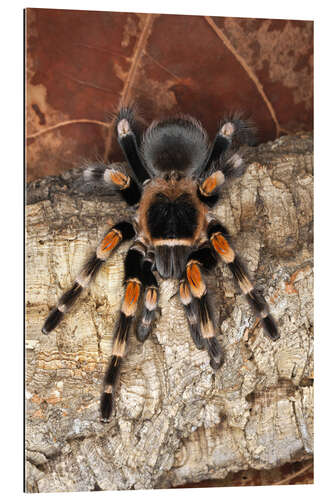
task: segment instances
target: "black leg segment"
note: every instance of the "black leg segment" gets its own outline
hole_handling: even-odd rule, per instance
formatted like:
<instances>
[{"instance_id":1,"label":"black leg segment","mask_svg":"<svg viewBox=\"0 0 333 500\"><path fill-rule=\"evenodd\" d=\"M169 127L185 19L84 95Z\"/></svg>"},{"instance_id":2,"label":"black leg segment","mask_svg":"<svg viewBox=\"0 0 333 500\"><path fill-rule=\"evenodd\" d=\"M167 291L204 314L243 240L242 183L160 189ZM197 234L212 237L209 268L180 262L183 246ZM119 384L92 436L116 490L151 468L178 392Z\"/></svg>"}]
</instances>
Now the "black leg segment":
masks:
<instances>
[{"instance_id":1,"label":"black leg segment","mask_svg":"<svg viewBox=\"0 0 333 500\"><path fill-rule=\"evenodd\" d=\"M131 206L135 205L140 201L141 195L141 190L137 182L128 175L125 170L120 167L115 168L99 164L94 164L88 166L84 171L82 180L78 180L77 187L84 192L100 192L105 195L114 191L118 191L124 200Z\"/></svg>"},{"instance_id":2,"label":"black leg segment","mask_svg":"<svg viewBox=\"0 0 333 500\"><path fill-rule=\"evenodd\" d=\"M185 277L180 283L179 293L181 301L185 309L192 338L199 349L205 346L210 357L210 363L213 369L218 369L222 364L224 360L222 350L215 336L215 329L212 309L209 300L205 283L201 272L201 268L208 270L213 268L216 264L216 260L213 254L207 246L203 246L190 254L186 268Z\"/></svg>"},{"instance_id":3,"label":"black leg segment","mask_svg":"<svg viewBox=\"0 0 333 500\"><path fill-rule=\"evenodd\" d=\"M117 116L116 128L118 140L123 152L139 183L141 184L150 177L145 167L139 152L137 140L135 132L135 126L134 122L133 111L129 108L123 107L119 112Z\"/></svg>"},{"instance_id":4,"label":"black leg segment","mask_svg":"<svg viewBox=\"0 0 333 500\"><path fill-rule=\"evenodd\" d=\"M125 292L118 321L115 328L111 358L105 376L104 380L100 406L101 418L102 423L109 422L113 405L115 387L119 374L120 367L125 354L127 341L132 324L137 312L143 285L142 282L142 262L147 248L140 241L135 241L128 252L125 261Z\"/></svg>"},{"instance_id":5,"label":"black leg segment","mask_svg":"<svg viewBox=\"0 0 333 500\"><path fill-rule=\"evenodd\" d=\"M159 290L157 281L152 271L152 269L154 262L154 252L148 252L143 262L142 271L143 282L145 287L144 302L141 315L136 332L137 339L142 342L146 340L151 330L158 313L158 308Z\"/></svg>"},{"instance_id":6,"label":"black leg segment","mask_svg":"<svg viewBox=\"0 0 333 500\"><path fill-rule=\"evenodd\" d=\"M210 149L204 164L197 172L197 176L202 176L210 170L214 163L219 163L229 149L234 150L235 147L238 147L244 144L254 145L255 141L255 129L251 122L242 119L239 114L235 114L229 118L226 118L220 125L219 130Z\"/></svg>"},{"instance_id":7,"label":"black leg segment","mask_svg":"<svg viewBox=\"0 0 333 500\"><path fill-rule=\"evenodd\" d=\"M269 312L269 307L263 296L255 288L251 282L243 265L232 248L228 240L229 236L227 230L216 220L210 223L208 227L208 237L210 238L211 244L217 254L228 266L232 273L237 283L255 312L261 320L261 322L268 336L273 340L277 340L280 336L273 319Z\"/></svg>"}]
</instances>

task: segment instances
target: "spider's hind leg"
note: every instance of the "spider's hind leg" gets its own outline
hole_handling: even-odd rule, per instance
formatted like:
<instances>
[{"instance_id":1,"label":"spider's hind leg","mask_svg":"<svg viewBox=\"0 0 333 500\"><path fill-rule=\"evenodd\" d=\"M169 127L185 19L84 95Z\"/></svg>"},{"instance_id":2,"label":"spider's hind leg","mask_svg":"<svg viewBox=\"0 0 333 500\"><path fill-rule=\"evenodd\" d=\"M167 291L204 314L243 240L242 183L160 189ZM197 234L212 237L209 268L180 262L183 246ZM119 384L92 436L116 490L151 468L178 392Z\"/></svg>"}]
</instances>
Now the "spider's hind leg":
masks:
<instances>
[{"instance_id":1,"label":"spider's hind leg","mask_svg":"<svg viewBox=\"0 0 333 500\"><path fill-rule=\"evenodd\" d=\"M199 349L205 346L211 359L210 363L213 369L218 369L222 364L224 360L223 352L219 343L216 338L215 333L213 314L205 283L200 269L208 270L212 269L216 264L216 259L210 247L206 243L198 249L194 251L189 255L186 267L186 277L180 282L180 297L186 312L192 338Z\"/></svg>"},{"instance_id":2,"label":"spider's hind leg","mask_svg":"<svg viewBox=\"0 0 333 500\"><path fill-rule=\"evenodd\" d=\"M124 281L126 286L123 300L118 320L115 327L111 358L104 378L103 389L100 406L101 418L101 422L109 422L112 409L114 389L117 381L122 361L124 357L129 333L138 309L139 300L141 295L143 284L142 262L147 248L140 241L136 240L130 248L127 253L125 261L125 276Z\"/></svg>"},{"instance_id":3,"label":"spider's hind leg","mask_svg":"<svg viewBox=\"0 0 333 500\"><path fill-rule=\"evenodd\" d=\"M227 264L240 288L255 312L259 317L264 328L269 337L273 340L279 339L280 335L276 326L274 320L269 311L268 304L264 298L251 282L240 260L232 248L228 240L229 236L227 231L218 221L214 220L210 222L207 230L212 246L219 257Z\"/></svg>"},{"instance_id":4,"label":"spider's hind leg","mask_svg":"<svg viewBox=\"0 0 333 500\"><path fill-rule=\"evenodd\" d=\"M142 342L145 341L151 331L154 322L158 314L158 308L159 290L157 281L152 271L152 269L154 262L154 253L150 250L143 260L142 271L145 288L144 302L141 317L136 332L137 339Z\"/></svg>"},{"instance_id":5,"label":"spider's hind leg","mask_svg":"<svg viewBox=\"0 0 333 500\"><path fill-rule=\"evenodd\" d=\"M204 340L201 333L199 324L198 301L192 295L188 284L185 278L180 281L179 288L179 296L185 311L191 336L194 343L198 349L204 349Z\"/></svg>"}]
</instances>

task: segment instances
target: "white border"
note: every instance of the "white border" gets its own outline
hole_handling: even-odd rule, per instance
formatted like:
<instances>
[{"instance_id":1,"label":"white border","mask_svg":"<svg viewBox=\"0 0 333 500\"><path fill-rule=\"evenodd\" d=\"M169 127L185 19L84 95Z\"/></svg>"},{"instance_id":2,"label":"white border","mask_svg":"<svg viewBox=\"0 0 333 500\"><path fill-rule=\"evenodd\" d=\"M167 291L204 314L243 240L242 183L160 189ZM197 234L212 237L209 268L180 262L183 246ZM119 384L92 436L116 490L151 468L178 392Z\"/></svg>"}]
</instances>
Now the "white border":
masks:
<instances>
[{"instance_id":1,"label":"white border","mask_svg":"<svg viewBox=\"0 0 333 500\"><path fill-rule=\"evenodd\" d=\"M230 2L207 0L203 2L183 1L154 2L146 0L128 0L122 3L114 1L57 0L57 2L33 1L30 5L19 1L9 6L5 3L1 10L1 96L1 156L2 178L1 271L2 308L1 317L1 426L2 434L1 473L2 479L1 492L4 497L23 498L22 447L22 382L23 378L22 361L22 291L23 207L22 156L23 152L22 125L23 40L22 29L23 19L22 10L26 7L79 9L88 10L105 10L127 12L148 12L268 18L315 19L315 91L315 115L316 173L315 192L316 224L315 234L316 266L315 297L316 381L315 485L225 488L140 491L136 492L98 492L104 498L110 496L120 498L167 498L180 496L195 498L207 494L214 499L219 497L255 499L289 497L299 495L305 500L319 494L319 498L329 498L333 479L331 463L332 449L332 422L333 414L331 402L332 330L330 312L332 308L330 265L332 254L331 230L332 224L332 161L329 147L332 140L331 124L326 118L330 112L332 85L331 61L332 51L332 19L329 8L329 2L305 2L301 0L280 0L273 2L254 0ZM91 499L91 493L71 493L73 498ZM58 499L61 494L39 494L37 498Z\"/></svg>"},{"instance_id":2,"label":"white border","mask_svg":"<svg viewBox=\"0 0 333 500\"><path fill-rule=\"evenodd\" d=\"M318 7L315 2L306 2L303 0L280 0L273 2L254 0L237 0L237 2L233 2L210 0L199 1L189 0L158 0L154 1L150 0L128 0L120 2L115 0L96 0L92 1L86 0L60 0L47 2L39 0L35 0L29 5L22 3L23 7L68 9L89 10L101 10L119 12L137 12L158 13L181 14L226 16L235 17L248 17L288 19L309 20L313 20Z\"/></svg>"}]
</instances>

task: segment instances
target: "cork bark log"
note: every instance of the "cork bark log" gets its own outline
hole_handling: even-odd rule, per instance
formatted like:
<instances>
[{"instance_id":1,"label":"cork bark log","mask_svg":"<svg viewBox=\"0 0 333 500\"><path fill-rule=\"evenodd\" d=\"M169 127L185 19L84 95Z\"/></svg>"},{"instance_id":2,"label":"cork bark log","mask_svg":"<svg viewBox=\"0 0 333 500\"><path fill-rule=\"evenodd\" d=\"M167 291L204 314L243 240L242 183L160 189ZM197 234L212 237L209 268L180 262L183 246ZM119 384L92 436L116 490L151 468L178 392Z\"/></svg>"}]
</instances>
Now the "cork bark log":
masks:
<instances>
[{"instance_id":1,"label":"cork bark log","mask_svg":"<svg viewBox=\"0 0 333 500\"><path fill-rule=\"evenodd\" d=\"M225 363L217 373L211 370L206 352L197 350L191 340L182 308L176 295L176 283L170 280L161 282L161 315L151 336L141 345L132 334L119 381L114 415L111 424L99 423L99 399L103 374L111 349L113 327L122 296L123 260L129 244L124 244L103 268L91 287L55 331L47 337L40 332L43 321L61 293L68 287L109 223L131 216L131 212L117 195L110 200L102 196L97 199L76 192L74 188L80 169L34 182L27 188L26 289L26 489L34 492L154 488L165 488L208 479L224 478L228 473L246 469L270 469L279 465L309 458L313 452L313 338L312 223L313 215L312 138L309 134L286 136L248 151L250 164L244 176L229 186L214 213L228 228L233 237L233 243L255 281L263 291L282 336L275 344L266 338L244 298L236 288L228 269L221 263L208 279L214 302L218 338L225 352Z\"/></svg>"}]
</instances>

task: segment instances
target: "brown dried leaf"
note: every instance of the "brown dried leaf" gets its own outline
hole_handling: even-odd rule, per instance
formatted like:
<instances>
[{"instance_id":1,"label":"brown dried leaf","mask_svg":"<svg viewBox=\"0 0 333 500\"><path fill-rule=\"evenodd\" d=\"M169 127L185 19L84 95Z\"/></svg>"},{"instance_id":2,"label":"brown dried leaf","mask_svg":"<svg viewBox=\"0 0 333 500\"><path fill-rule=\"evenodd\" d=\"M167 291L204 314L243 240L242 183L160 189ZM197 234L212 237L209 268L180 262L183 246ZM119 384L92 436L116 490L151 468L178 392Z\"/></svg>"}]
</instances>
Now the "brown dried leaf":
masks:
<instances>
[{"instance_id":1,"label":"brown dried leaf","mask_svg":"<svg viewBox=\"0 0 333 500\"><path fill-rule=\"evenodd\" d=\"M106 121L106 112L117 110L121 104L136 103L146 125L155 118L179 112L191 113L198 118L213 137L219 119L227 112L241 110L252 117L258 126L261 140L269 140L289 131L312 130L313 89L313 23L308 21L230 18L176 15L165 15L38 9L26 9L27 31L27 163L28 181L46 175L57 174L80 163L83 158L119 160L122 156L114 137L112 121Z\"/></svg>"}]
</instances>

